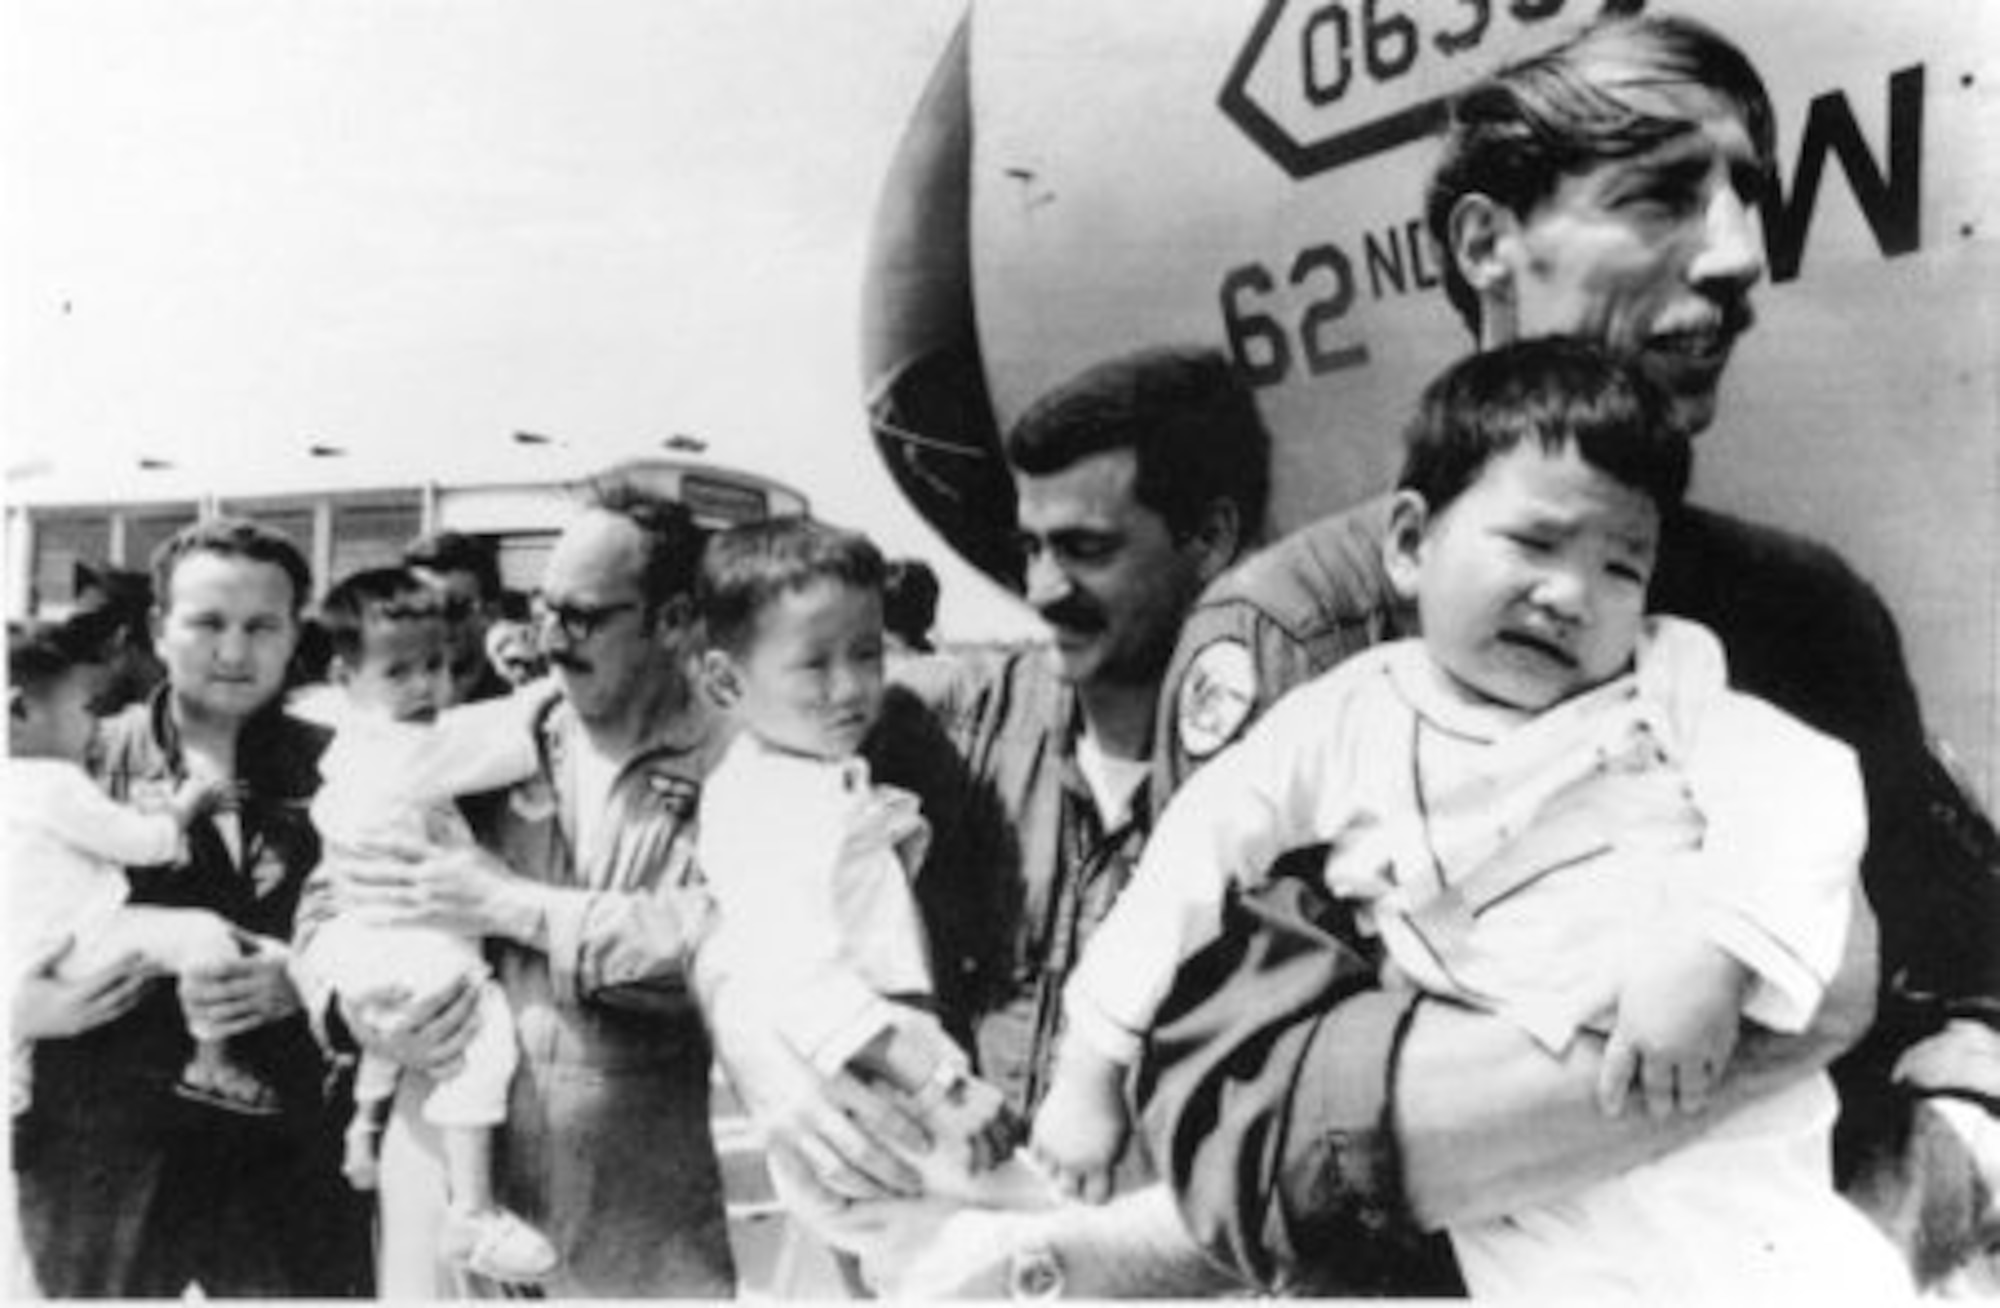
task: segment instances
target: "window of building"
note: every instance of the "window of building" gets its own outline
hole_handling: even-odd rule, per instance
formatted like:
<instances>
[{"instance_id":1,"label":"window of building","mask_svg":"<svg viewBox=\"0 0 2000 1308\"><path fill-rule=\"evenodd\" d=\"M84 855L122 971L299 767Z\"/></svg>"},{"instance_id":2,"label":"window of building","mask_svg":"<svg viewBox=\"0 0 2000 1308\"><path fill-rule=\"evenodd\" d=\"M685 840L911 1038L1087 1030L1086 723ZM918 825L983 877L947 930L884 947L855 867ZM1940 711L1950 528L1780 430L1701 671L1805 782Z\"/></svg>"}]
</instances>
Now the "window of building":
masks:
<instances>
[{"instance_id":1,"label":"window of building","mask_svg":"<svg viewBox=\"0 0 2000 1308\"><path fill-rule=\"evenodd\" d=\"M109 513L100 513L36 516L33 531L34 560L32 602L38 612L44 605L65 608L75 599L74 567L79 562L102 566L110 562L111 520Z\"/></svg>"},{"instance_id":2,"label":"window of building","mask_svg":"<svg viewBox=\"0 0 2000 1308\"><path fill-rule=\"evenodd\" d=\"M329 585L360 570L398 565L404 548L421 532L421 503L416 497L401 502L336 505L334 513Z\"/></svg>"},{"instance_id":3,"label":"window of building","mask_svg":"<svg viewBox=\"0 0 2000 1308\"><path fill-rule=\"evenodd\" d=\"M124 567L143 571L149 568L154 550L182 528L196 520L197 515L193 505L180 508L156 511L129 512L125 514Z\"/></svg>"}]
</instances>

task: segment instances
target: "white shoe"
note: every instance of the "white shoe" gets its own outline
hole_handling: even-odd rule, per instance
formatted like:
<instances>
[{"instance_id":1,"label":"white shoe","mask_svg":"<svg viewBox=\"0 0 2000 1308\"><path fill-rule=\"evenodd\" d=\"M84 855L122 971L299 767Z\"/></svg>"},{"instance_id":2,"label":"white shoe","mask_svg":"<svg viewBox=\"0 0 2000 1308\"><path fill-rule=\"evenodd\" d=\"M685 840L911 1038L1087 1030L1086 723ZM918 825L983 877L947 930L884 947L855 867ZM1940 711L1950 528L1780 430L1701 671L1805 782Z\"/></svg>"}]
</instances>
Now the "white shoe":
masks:
<instances>
[{"instance_id":1,"label":"white shoe","mask_svg":"<svg viewBox=\"0 0 2000 1308\"><path fill-rule=\"evenodd\" d=\"M496 1207L477 1212L453 1209L447 1216L442 1237L444 1258L480 1276L499 1282L533 1284L546 1280L555 1270L561 1260L552 1244L540 1231L509 1210Z\"/></svg>"}]
</instances>

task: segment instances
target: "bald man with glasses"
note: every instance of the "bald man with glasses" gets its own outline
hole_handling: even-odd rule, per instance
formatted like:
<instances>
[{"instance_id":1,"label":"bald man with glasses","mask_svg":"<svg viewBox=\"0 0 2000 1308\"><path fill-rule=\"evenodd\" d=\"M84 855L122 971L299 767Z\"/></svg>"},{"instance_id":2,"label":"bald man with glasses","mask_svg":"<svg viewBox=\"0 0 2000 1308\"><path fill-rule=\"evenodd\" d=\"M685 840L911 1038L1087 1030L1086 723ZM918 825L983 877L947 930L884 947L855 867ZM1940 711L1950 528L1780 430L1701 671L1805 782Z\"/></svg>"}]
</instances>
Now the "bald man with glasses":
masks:
<instances>
[{"instance_id":1,"label":"bald man with glasses","mask_svg":"<svg viewBox=\"0 0 2000 1308\"><path fill-rule=\"evenodd\" d=\"M550 1235L563 1260L545 1292L556 1298L731 1297L737 1288L708 1113L710 1046L686 981L686 956L704 911L690 863L699 787L732 731L689 679L690 593L703 539L685 512L613 469L551 551L534 627L561 692L534 723L541 766L530 780L467 806L483 848L443 856L414 851L403 886L404 921L481 935L518 1022L522 1057L497 1150L496 1198ZM452 1298L461 1288L437 1250L444 1195L436 1129L417 1112L427 1074L456 1060L473 1027L470 992L460 986L416 1004L400 1032L370 1029L343 995L324 1006L330 1042L354 1041L407 1069L381 1151L381 1287L385 1298Z\"/></svg>"}]
</instances>

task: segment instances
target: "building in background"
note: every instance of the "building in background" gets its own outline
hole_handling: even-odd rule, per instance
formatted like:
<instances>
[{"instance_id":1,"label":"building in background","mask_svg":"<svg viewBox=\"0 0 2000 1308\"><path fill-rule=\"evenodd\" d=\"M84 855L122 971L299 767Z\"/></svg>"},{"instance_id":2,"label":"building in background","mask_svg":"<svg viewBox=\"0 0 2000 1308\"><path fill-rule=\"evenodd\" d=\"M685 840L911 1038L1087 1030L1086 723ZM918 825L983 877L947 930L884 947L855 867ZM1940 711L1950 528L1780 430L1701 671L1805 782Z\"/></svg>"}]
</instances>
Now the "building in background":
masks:
<instances>
[{"instance_id":1,"label":"building in background","mask_svg":"<svg viewBox=\"0 0 2000 1308\"><path fill-rule=\"evenodd\" d=\"M306 551L318 589L358 569L396 564L406 543L422 534L448 528L495 543L504 587L527 593L537 588L545 555L574 510L577 491L593 468L523 470L461 480L369 484L329 477L316 488L282 476L228 490L197 486L175 467L143 467L135 478L105 477L86 485L23 477L7 488L5 582L9 614L63 613L73 604L76 562L144 569L155 546L192 520L223 515L244 516L281 529ZM704 525L715 526L810 510L805 494L769 478L703 461L657 459L636 464L670 497L686 503Z\"/></svg>"}]
</instances>

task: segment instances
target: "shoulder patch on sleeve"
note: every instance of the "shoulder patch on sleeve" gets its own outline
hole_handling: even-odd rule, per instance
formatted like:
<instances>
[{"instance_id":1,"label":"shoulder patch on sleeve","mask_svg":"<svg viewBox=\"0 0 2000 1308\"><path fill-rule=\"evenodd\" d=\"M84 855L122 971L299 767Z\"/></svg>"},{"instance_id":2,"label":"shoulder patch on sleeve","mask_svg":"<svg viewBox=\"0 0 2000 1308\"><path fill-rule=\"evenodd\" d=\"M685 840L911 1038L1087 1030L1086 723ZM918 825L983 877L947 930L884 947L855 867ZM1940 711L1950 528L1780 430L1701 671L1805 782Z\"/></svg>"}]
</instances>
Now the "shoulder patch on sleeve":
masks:
<instances>
[{"instance_id":1,"label":"shoulder patch on sleeve","mask_svg":"<svg viewBox=\"0 0 2000 1308\"><path fill-rule=\"evenodd\" d=\"M1234 739L1248 719L1257 696L1257 675L1249 648L1238 640L1222 640L1204 647L1194 656L1178 688L1176 712L1180 748L1196 761L1210 756Z\"/></svg>"}]
</instances>

